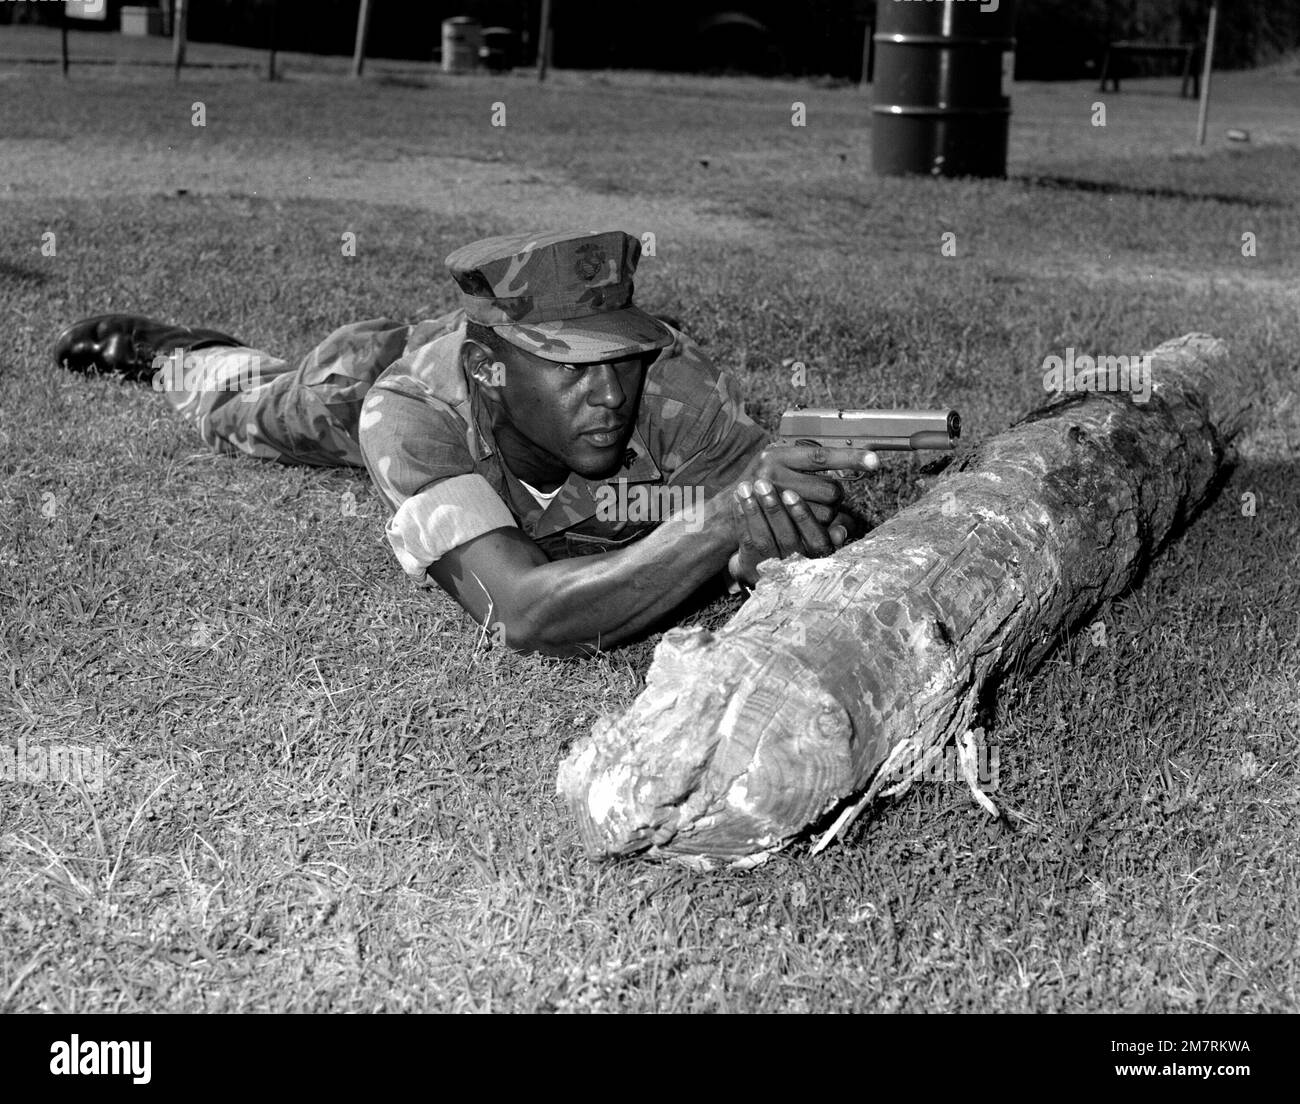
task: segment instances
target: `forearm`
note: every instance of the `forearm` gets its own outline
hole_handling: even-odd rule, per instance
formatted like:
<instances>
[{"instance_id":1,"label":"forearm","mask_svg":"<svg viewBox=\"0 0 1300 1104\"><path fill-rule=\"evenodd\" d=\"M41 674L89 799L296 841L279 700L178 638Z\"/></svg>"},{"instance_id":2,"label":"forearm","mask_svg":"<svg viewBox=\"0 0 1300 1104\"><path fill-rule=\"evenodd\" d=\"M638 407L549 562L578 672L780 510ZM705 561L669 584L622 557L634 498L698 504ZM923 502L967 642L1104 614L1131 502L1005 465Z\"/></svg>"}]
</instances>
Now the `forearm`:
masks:
<instances>
[{"instance_id":1,"label":"forearm","mask_svg":"<svg viewBox=\"0 0 1300 1104\"><path fill-rule=\"evenodd\" d=\"M613 552L556 561L533 568L522 583L520 597L528 615L530 649L558 655L583 653L588 650L580 645L607 647L631 638L669 612L726 568L728 559L737 546L729 526L713 522L694 526L680 516L668 519L653 532L628 547Z\"/></svg>"}]
</instances>

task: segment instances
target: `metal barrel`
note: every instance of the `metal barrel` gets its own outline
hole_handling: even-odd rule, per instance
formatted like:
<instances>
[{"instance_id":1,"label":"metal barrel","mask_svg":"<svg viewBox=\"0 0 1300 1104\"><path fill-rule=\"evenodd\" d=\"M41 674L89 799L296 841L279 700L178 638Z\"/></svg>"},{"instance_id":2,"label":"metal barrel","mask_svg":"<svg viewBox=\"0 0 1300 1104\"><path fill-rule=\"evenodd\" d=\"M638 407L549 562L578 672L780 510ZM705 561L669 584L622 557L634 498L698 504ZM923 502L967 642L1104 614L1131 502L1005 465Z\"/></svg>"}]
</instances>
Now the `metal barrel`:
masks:
<instances>
[{"instance_id":1,"label":"metal barrel","mask_svg":"<svg viewBox=\"0 0 1300 1104\"><path fill-rule=\"evenodd\" d=\"M895 410L816 408L794 408L782 414L777 439L784 443L808 444L892 451L936 449L952 450L961 436L961 415L955 410Z\"/></svg>"},{"instance_id":2,"label":"metal barrel","mask_svg":"<svg viewBox=\"0 0 1300 1104\"><path fill-rule=\"evenodd\" d=\"M463 73L475 71L478 67L481 42L481 24L476 18L460 16L444 20L441 25L442 39L442 53L441 68L444 73Z\"/></svg>"},{"instance_id":3,"label":"metal barrel","mask_svg":"<svg viewBox=\"0 0 1300 1104\"><path fill-rule=\"evenodd\" d=\"M873 167L877 174L1005 177L1011 104L1004 90L1013 76L1015 0L878 0L875 45L873 129Z\"/></svg>"}]
</instances>

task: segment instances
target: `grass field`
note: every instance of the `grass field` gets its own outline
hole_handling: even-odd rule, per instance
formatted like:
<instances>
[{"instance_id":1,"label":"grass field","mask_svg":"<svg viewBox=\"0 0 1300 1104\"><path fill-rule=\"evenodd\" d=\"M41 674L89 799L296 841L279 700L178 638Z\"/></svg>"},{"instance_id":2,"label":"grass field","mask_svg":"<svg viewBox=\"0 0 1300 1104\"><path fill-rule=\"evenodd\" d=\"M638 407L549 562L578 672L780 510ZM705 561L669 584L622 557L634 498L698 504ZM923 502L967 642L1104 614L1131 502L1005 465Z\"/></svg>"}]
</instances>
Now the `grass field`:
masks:
<instances>
[{"instance_id":1,"label":"grass field","mask_svg":"<svg viewBox=\"0 0 1300 1104\"><path fill-rule=\"evenodd\" d=\"M358 87L308 71L271 86L245 76L55 75L0 65L0 641L0 745L102 747L108 767L103 790L0 782L0 1009L11 1011L922 1011L1295 1011L1300 934L1297 739L1300 734L1300 412L1295 385L1300 356L1300 84L1296 67L1216 77L1210 144L1194 148L1195 106L1170 94L1174 82L1133 82L1103 98L1084 85L1018 86L1008 181L883 180L870 175L867 101L858 90L808 83L564 73L541 89L523 77L459 80L382 74ZM574 737L636 697L654 640L582 662L492 650L453 602L409 585L383 540L384 511L362 472L294 469L209 455L148 389L61 374L46 361L54 333L81 315L124 309L233 330L255 345L298 356L334 326L363 317L425 318L454 304L441 258L464 241L533 226L580 223L657 235L638 277L638 301L674 312L751 394L750 412L770 427L794 401L958 407L975 442L1044 400L1041 361L1051 353L1134 353L1193 329L1228 339L1260 411L1223 491L1131 594L1104 611L1105 647L1083 633L998 703L999 822L981 812L964 786L930 783L880 805L823 855L798 848L754 871L702 874L647 863L594 864L579 852L553 788L556 767ZM893 456L858 506L878 518L916 498L919 461ZM812 366L812 396L789 388L789 359ZM1250 145L1225 143L1226 126L1250 129ZM793 101L806 103L808 126L790 126ZM1108 103L1107 127L1089 121L1096 100ZM717 623L736 607L723 601L702 616Z\"/></svg>"}]
</instances>

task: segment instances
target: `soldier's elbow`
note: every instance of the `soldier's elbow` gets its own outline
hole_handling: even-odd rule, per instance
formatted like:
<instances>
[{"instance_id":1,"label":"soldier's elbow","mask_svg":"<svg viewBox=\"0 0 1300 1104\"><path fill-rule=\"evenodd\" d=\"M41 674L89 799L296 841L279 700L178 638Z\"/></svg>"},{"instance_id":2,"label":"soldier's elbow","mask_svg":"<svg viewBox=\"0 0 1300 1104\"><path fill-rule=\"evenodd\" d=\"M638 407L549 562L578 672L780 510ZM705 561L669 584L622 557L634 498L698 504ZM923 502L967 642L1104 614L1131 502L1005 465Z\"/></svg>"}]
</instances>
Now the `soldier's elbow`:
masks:
<instances>
[{"instance_id":1,"label":"soldier's elbow","mask_svg":"<svg viewBox=\"0 0 1300 1104\"><path fill-rule=\"evenodd\" d=\"M585 635L559 619L520 618L516 623L515 634L506 633L504 641L509 648L524 654L540 654L558 658L588 657L600 651L598 643L586 640Z\"/></svg>"},{"instance_id":2,"label":"soldier's elbow","mask_svg":"<svg viewBox=\"0 0 1300 1104\"><path fill-rule=\"evenodd\" d=\"M599 649L586 642L575 639L558 627L553 627L549 630L533 628L520 632L517 638L512 640L507 636L507 645L514 650L523 654L540 654L558 658L584 657L595 653Z\"/></svg>"}]
</instances>

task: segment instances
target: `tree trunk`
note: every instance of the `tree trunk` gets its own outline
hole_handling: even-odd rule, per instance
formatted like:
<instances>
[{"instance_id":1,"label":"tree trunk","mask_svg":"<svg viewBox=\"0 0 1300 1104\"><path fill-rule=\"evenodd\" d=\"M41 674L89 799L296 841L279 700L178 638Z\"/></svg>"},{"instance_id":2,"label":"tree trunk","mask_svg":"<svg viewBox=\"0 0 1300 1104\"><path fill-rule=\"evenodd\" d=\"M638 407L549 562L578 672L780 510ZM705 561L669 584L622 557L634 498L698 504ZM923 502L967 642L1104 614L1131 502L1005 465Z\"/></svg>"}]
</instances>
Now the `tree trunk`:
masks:
<instances>
[{"instance_id":1,"label":"tree trunk","mask_svg":"<svg viewBox=\"0 0 1300 1104\"><path fill-rule=\"evenodd\" d=\"M970 729L981 695L1012 671L1030 673L1052 649L1061 631L1076 627L1132 583L1160 548L1210 496L1224 462L1227 442L1243 428L1250 400L1232 372L1223 342L1194 333L1161 345L1152 355L1149 402L1122 391L1064 393L956 462L918 502L829 558L769 560L753 594L723 630L671 629L658 644L643 693L621 717L598 720L559 767L558 789L572 807L583 843L594 856L645 852L707 866L715 859L752 866L861 797L864 805L906 765L910 776Z\"/></svg>"}]
</instances>

